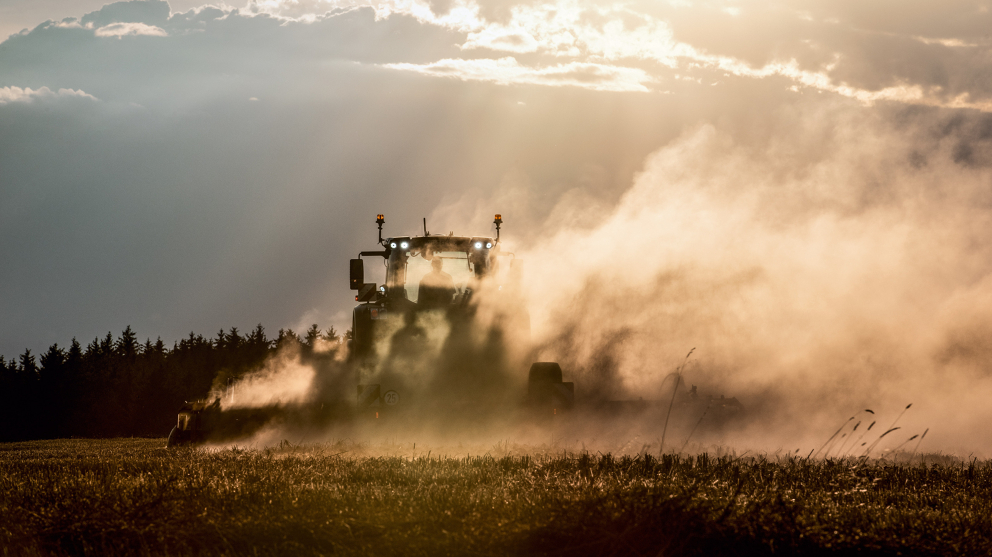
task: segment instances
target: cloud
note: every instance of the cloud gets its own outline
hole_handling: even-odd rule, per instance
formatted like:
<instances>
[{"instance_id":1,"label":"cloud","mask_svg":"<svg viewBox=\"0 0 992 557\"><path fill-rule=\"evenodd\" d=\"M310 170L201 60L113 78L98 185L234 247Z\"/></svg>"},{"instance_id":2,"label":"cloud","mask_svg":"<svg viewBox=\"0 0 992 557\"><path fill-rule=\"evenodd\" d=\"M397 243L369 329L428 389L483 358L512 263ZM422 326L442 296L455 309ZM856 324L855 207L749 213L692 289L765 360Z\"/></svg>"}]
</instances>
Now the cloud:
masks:
<instances>
[{"instance_id":1,"label":"cloud","mask_svg":"<svg viewBox=\"0 0 992 557\"><path fill-rule=\"evenodd\" d=\"M149 36L164 37L168 36L165 30L158 27L135 22L127 23L113 23L96 29L94 32L97 37L110 37L137 36Z\"/></svg>"},{"instance_id":2,"label":"cloud","mask_svg":"<svg viewBox=\"0 0 992 557\"><path fill-rule=\"evenodd\" d=\"M971 42L966 42L961 39L931 38L925 37L913 37L917 40L928 45L937 44L948 47L955 48L973 48L981 46L979 43Z\"/></svg>"},{"instance_id":3,"label":"cloud","mask_svg":"<svg viewBox=\"0 0 992 557\"><path fill-rule=\"evenodd\" d=\"M786 78L796 83L792 90L798 91L800 87L829 92L854 99L868 105L881 101L887 101L940 107L976 109L986 112L992 112L992 99L973 100L967 91L951 99L943 95L943 88L937 86L925 87L918 84L902 83L876 90L872 90L855 87L845 83L836 83L830 76L828 71L810 71L801 69L796 60L772 63L759 68L753 68L733 58L709 56L700 54L694 57L696 63L724 71L735 76L761 79L775 76Z\"/></svg>"},{"instance_id":4,"label":"cloud","mask_svg":"<svg viewBox=\"0 0 992 557\"><path fill-rule=\"evenodd\" d=\"M417 0L272 0L250 2L242 9L207 7L171 15L164 0L113 3L78 20L65 20L54 27L93 29L96 36L180 36L242 27L238 34L225 33L227 40L274 25L287 27L263 40L292 38L300 52L323 53L337 36L353 38L350 47L342 40L333 49L354 61L379 63L382 68L405 69L442 77L461 72L468 79L504 84L524 82L536 85L590 87L589 83L610 83L599 90L630 90L667 89L673 80L689 80L720 85L726 77L750 79L780 78L782 90L816 90L844 96L866 103L882 101L987 111L992 105L992 82L979 77L990 73L989 46L974 23L958 17L953 25L905 16L894 22L878 18L879 12L842 5L742 4L729 12L721 6L590 2L480 2L460 0L440 4ZM440 50L429 42L412 40L417 32L424 36L443 35L461 51L421 61L403 60L404 53ZM371 17L369 31L408 22L403 36L354 33L354 20ZM470 51L514 54L521 68L509 68L507 62L476 62ZM381 36L408 46L396 49L385 43L373 47L364 41ZM987 21L988 13L974 12L975 20ZM489 55L483 58L504 61L506 57ZM975 12L962 4L954 9ZM572 72L573 78L558 78Z\"/></svg>"},{"instance_id":5,"label":"cloud","mask_svg":"<svg viewBox=\"0 0 992 557\"><path fill-rule=\"evenodd\" d=\"M134 0L110 3L105 5L99 10L84 15L80 20L83 25L91 24L95 27L99 28L115 23L141 23L151 26L161 26L166 24L170 16L170 8L168 2L164 0Z\"/></svg>"},{"instance_id":6,"label":"cloud","mask_svg":"<svg viewBox=\"0 0 992 557\"><path fill-rule=\"evenodd\" d=\"M604 3L561 0L554 2L454 2L441 4L415 1L370 2L379 19L396 13L413 17L424 24L443 27L464 35L458 46L464 51L479 50L531 55L528 68L553 68L552 58L559 64L592 64L635 67L651 77L638 83L665 83L672 79L693 79L713 83L728 75L747 79L784 78L783 88L795 87L833 93L868 103L880 101L987 110L992 89L971 78L975 72L986 72L984 57L975 53L989 50L975 35L975 25L950 27L921 20L901 26L874 19L871 10L829 6L747 4L730 8L701 5L648 6L637 2ZM360 2L295 1L276 0L250 5L251 11L313 22L338 9L350 9L364 4ZM449 76L459 64L466 76L501 84L513 83L502 64L450 58L436 60L434 69L422 64L424 73ZM935 73L913 65L920 57L945 68L947 79L932 79ZM866 40L891 53L889 57L866 58L861 50ZM586 86L582 79L565 82L535 78L527 82L536 84ZM927 49L919 53L901 46L909 40ZM952 29L962 33L961 38L945 34ZM873 67L859 69L867 60ZM397 64L396 69L412 69ZM658 63L655 68L643 62ZM485 76L487 67L494 73Z\"/></svg>"},{"instance_id":7,"label":"cloud","mask_svg":"<svg viewBox=\"0 0 992 557\"><path fill-rule=\"evenodd\" d=\"M533 68L521 65L512 56L499 59L446 59L430 64L386 64L385 67L399 70L412 71L426 75L455 78L468 81L482 81L495 83L501 85L522 84L552 86L573 86L599 91L625 92L630 91L645 92L649 90L644 84L653 80L645 71L639 69L599 64L575 62L540 68Z\"/></svg>"},{"instance_id":8,"label":"cloud","mask_svg":"<svg viewBox=\"0 0 992 557\"><path fill-rule=\"evenodd\" d=\"M385 19L395 14L412 17L420 22L457 30L463 32L479 28L483 23L479 13L479 5L471 0L453 0L447 2L444 10L436 10L437 6L430 2L415 0L251 0L241 11L247 14L264 15L272 16L284 21L303 22L313 22L342 12L360 8L372 8L378 19Z\"/></svg>"},{"instance_id":9,"label":"cloud","mask_svg":"<svg viewBox=\"0 0 992 557\"><path fill-rule=\"evenodd\" d=\"M16 87L17 86L8 86L0 88L0 105L10 103L26 103L38 100L42 100L64 98L83 98L93 100L99 100L93 96L81 90L67 89L63 88L53 91L46 86L37 89Z\"/></svg>"},{"instance_id":10,"label":"cloud","mask_svg":"<svg viewBox=\"0 0 992 557\"><path fill-rule=\"evenodd\" d=\"M778 36L796 34L795 29L782 29L795 19L794 26L807 31L816 41L803 40L800 34L792 45L777 44L755 56L749 51L767 39L755 34L764 31L766 10L742 10L711 12L700 8L696 17L711 17L734 27L729 36L741 36L737 44L718 38L696 43L694 35L680 38L682 27L680 18L667 21L622 4L613 6L589 6L561 0L554 4L520 4L510 8L510 19L504 23L484 22L468 34L462 48L524 53L537 53L592 62L604 60L620 63L647 60L656 62L665 68L714 80L726 75L755 79L777 76L793 82L795 86L839 94L867 103L884 100L912 104L990 110L992 89L963 90L951 83L925 80L914 72L879 65L871 81L849 74L848 68L853 57L845 36L849 31L832 31L824 37L824 24L801 24L799 13L776 13L774 19ZM880 32L876 35L889 44L915 40L942 50L928 55L944 57L948 69L970 57L981 66L971 71L985 71L985 62L967 53L954 53L961 47L978 46L959 39L924 40L917 36L906 36ZM649 69L655 80L664 83L669 74ZM821 49L828 44L831 51L810 56L810 49ZM752 33L747 33L749 18L759 20ZM906 56L893 44L890 48L896 56ZM767 60L760 64L749 63L748 58L760 58ZM962 79L971 79L964 72L954 72Z\"/></svg>"}]
</instances>

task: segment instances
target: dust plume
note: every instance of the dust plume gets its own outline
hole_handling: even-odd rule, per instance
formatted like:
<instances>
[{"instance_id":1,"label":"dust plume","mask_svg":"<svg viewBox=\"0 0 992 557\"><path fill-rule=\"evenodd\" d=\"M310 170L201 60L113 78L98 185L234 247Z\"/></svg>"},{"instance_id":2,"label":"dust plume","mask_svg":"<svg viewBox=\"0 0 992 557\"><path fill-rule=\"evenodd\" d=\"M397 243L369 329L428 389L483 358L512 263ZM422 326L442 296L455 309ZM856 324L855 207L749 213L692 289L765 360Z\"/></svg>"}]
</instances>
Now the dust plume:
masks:
<instances>
[{"instance_id":1,"label":"dust plume","mask_svg":"<svg viewBox=\"0 0 992 557\"><path fill-rule=\"evenodd\" d=\"M593 228L562 226L525 251L529 306L540 359L556 359L576 383L577 396L658 398L673 385L661 385L690 348L696 347L696 358L685 372L685 381L707 391L740 398L749 410L750 427L726 441L765 450L816 446L850 415L870 407L894 416L909 403L916 403L900 422L906 437L930 427L927 448L971 452L989 445L992 345L992 120L983 115L922 110L885 111L840 106L780 112L772 121L743 133L707 124L687 131L680 139L652 154L628 191L604 221Z\"/></svg>"},{"instance_id":2,"label":"dust plume","mask_svg":"<svg viewBox=\"0 0 992 557\"><path fill-rule=\"evenodd\" d=\"M287 404L296 404L309 402L312 396L316 371L313 366L303 362L300 357L299 347L293 346L282 350L265 362L263 368L250 373L235 384L231 385L222 401L225 408L235 408Z\"/></svg>"}]
</instances>

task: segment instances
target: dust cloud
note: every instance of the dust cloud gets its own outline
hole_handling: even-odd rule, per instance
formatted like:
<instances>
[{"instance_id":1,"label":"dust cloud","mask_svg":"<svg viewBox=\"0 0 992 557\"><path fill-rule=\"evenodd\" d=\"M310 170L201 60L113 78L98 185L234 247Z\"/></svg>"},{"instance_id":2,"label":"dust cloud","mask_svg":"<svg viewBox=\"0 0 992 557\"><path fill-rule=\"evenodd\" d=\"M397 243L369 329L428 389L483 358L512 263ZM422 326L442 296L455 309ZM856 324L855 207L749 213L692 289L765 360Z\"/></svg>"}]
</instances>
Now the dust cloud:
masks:
<instances>
[{"instance_id":1,"label":"dust cloud","mask_svg":"<svg viewBox=\"0 0 992 557\"><path fill-rule=\"evenodd\" d=\"M424 314L412 327L423 339L416 357L393 353L390 342L381 347L376 373L390 375L420 410L404 418L404 428L390 430L405 442L452 443L449 409L464 403L464 393L481 393L492 405L472 407L479 419L467 431L480 445L502 442L558 443L564 449L658 450L660 437L668 433L667 450L689 447L806 453L821 446L840 427L836 453L858 454L869 420L879 423L864 438L867 446L887 427L898 427L877 450L901 446L911 436L928 431L922 450L984 455L992 437L986 426L992 416L992 204L992 119L984 115L928 109L871 109L840 102L788 108L757 127L700 124L649 156L630 188L612 207L577 187L541 216L531 206L517 223L504 205L518 206L535 197L534 185L508 178L490 200L462 199L441 206L430 219L459 234L482 234L495 211L504 213L504 247L524 263L521 287L514 295L525 308L529 327L520 326L520 315L500 310L494 294L479 290L472 323L454 323ZM254 401L279 392L285 401L318 400L332 392L353 394L357 378L338 353L332 372L303 373L290 357L239 388ZM526 389L526 371L531 361L557 361L575 386L576 408L569 421L552 426L515 419ZM668 432L664 412L681 365L680 401L694 384L703 395L736 397L746 409L744 416L689 441L695 416ZM613 417L612 426L595 411L612 400L645 401L656 410ZM369 434L354 423L324 422L311 441ZM287 436L279 424L257 434L253 442L268 443ZM397 321L386 335L394 340L403 324ZM310 390L299 388L310 377Z\"/></svg>"},{"instance_id":2,"label":"dust cloud","mask_svg":"<svg viewBox=\"0 0 992 557\"><path fill-rule=\"evenodd\" d=\"M268 360L261 369L251 373L227 389L222 401L224 408L236 408L286 404L297 404L307 402L311 400L316 371L314 367L301 361L298 348L294 347L290 349L284 349Z\"/></svg>"},{"instance_id":3,"label":"dust cloud","mask_svg":"<svg viewBox=\"0 0 992 557\"><path fill-rule=\"evenodd\" d=\"M713 125L701 125L649 157L641 174L606 220L594 228L563 227L525 251L529 303L540 359L557 359L580 386L613 396L659 398L663 382L691 347L697 350L684 375L702 391L738 397L748 409L748 424L726 442L765 451L817 448L849 417L871 408L887 426L911 402L890 439L896 442L929 429L926 449L979 454L992 440L986 425L992 417L992 335L992 119L985 115L908 109L891 112L838 105L812 110L784 112L758 129L738 134Z\"/></svg>"}]
</instances>

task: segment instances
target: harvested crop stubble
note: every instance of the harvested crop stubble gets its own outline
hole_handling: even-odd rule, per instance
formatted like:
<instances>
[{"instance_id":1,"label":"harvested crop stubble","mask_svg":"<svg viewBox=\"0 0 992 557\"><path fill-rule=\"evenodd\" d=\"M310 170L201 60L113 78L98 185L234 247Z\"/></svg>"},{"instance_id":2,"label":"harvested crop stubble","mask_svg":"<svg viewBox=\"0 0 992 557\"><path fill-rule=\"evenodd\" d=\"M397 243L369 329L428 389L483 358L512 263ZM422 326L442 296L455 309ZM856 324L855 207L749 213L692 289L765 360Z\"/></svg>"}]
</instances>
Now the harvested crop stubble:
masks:
<instances>
[{"instance_id":1,"label":"harvested crop stubble","mask_svg":"<svg viewBox=\"0 0 992 557\"><path fill-rule=\"evenodd\" d=\"M0 543L4 555L59 554L462 555L466 554L683 555L837 555L841 554L988 555L992 542L992 468L987 461L905 465L854 460L815 460L663 455L630 457L582 454L505 457L347 457L348 447L321 445L270 450L165 450L161 439L43 441L0 445Z\"/></svg>"}]
</instances>

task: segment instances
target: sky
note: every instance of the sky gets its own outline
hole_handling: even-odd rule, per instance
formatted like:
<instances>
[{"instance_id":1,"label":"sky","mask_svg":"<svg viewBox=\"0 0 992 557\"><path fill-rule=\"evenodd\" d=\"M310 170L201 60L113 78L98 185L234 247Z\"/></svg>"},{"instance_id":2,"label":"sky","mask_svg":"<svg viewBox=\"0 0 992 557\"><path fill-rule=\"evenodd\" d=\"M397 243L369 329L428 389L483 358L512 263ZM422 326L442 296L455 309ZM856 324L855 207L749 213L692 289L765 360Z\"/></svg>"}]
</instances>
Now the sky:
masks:
<instances>
[{"instance_id":1,"label":"sky","mask_svg":"<svg viewBox=\"0 0 992 557\"><path fill-rule=\"evenodd\" d=\"M0 5L0 163L0 353L8 357L133 328L140 337L173 342L193 331L213 336L218 329L349 327L353 295L347 288L347 259L376 246L375 214L386 214L386 235L415 234L426 216L429 229L491 235L493 213L503 214L506 244L528 255L535 333L551 347L578 342L578 352L603 353L629 327L658 334L650 355L628 342L627 386L646 386L644 360L674 365L695 343L708 347L708 369L739 389L851 379L869 391L926 393L948 376L943 410L957 397L990 395L988 368L992 363L992 116L992 2L784 2L421 0L276 0L207 4L195 1L1 0ZM908 369L909 383L890 380Z\"/></svg>"}]
</instances>

